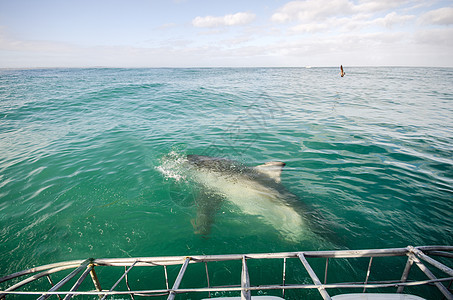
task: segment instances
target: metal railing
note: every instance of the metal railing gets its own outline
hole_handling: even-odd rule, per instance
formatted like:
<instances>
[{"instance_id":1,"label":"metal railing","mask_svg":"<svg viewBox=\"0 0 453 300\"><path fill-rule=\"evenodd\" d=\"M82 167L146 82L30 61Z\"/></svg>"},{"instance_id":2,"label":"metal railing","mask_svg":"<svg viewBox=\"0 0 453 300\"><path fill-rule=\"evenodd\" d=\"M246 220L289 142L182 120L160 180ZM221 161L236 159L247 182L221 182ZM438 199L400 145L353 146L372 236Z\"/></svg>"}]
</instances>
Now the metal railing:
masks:
<instances>
[{"instance_id":1,"label":"metal railing","mask_svg":"<svg viewBox=\"0 0 453 300\"><path fill-rule=\"evenodd\" d=\"M316 251L309 251L278 253L246 254L228 255L208 255L129 258L95 259L78 260L51 264L37 267L11 274L0 278L0 283L6 287L0 291L0 299L14 295L35 295L40 299L45 299L55 294L60 298L69 299L78 295L97 295L101 299L114 295L129 295L133 300L135 296L164 296L168 299L174 299L177 294L197 293L204 294L216 292L237 292L244 299L251 299L251 292L275 290L281 290L283 298L286 290L308 289L317 290L323 299L331 299L328 290L335 289L357 289L361 292L371 289L382 288L395 288L395 293L402 293L407 286L434 285L443 295L447 299L453 299L450 287L453 280L453 269L431 257L442 257L450 263L453 256L453 246L423 246L415 247L410 246L403 248L360 250ZM370 257L364 282L345 282L327 283L327 276L330 262L334 259L348 259ZM269 259L281 259L283 263L282 281L278 283L269 285L251 285L247 262L253 260L267 260ZM377 257L390 257L393 256L408 257L400 280L375 281L369 282L373 259ZM163 267L166 287L161 289L139 290L134 290L130 288L128 277L131 270L139 267ZM240 285L218 286L211 286L208 267L208 263L215 262L226 262L229 261L240 261L242 265L240 277ZM180 288L180 284L189 265L205 263L207 287L201 288ZM314 284L286 284L287 263L288 259L298 259ZM108 288L102 288L95 268L122 266L125 270L115 283ZM324 282L321 281L306 258L325 258ZM32 289L27 290L27 285L44 277L48 279L52 287L48 290L37 291ZM409 273L414 263L426 276L426 280L409 280ZM167 273L167 266L181 265L179 272L170 289L169 285L169 277ZM50 276L54 274L59 274L66 270L73 270L55 285ZM93 283L92 289L79 289L89 274ZM127 289L117 290L118 284L124 280ZM76 280L69 289L67 282ZM432 270L444 276L435 276ZM448 288L443 284L449 284Z\"/></svg>"}]
</instances>

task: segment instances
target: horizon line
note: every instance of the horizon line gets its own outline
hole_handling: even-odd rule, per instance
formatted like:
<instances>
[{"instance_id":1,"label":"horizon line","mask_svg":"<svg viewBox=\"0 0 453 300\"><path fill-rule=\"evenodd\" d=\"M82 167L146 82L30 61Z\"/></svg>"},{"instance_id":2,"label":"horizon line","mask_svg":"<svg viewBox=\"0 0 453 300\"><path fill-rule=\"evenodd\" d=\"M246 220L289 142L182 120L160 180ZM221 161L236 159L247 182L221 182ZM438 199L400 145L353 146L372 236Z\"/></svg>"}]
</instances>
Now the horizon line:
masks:
<instances>
[{"instance_id":1,"label":"horizon line","mask_svg":"<svg viewBox=\"0 0 453 300\"><path fill-rule=\"evenodd\" d=\"M267 69L301 69L324 68L339 68L340 64L337 66L193 66L187 67L179 66L162 66L158 67L138 66L81 66L77 67L73 66L72 67L58 66L48 66L26 67L1 67L0 65L0 70L26 70L49 69ZM348 68L453 68L453 66L426 66L418 65L420 66L412 65L414 66L396 65L382 65L378 66L374 65L343 65L343 67Z\"/></svg>"}]
</instances>

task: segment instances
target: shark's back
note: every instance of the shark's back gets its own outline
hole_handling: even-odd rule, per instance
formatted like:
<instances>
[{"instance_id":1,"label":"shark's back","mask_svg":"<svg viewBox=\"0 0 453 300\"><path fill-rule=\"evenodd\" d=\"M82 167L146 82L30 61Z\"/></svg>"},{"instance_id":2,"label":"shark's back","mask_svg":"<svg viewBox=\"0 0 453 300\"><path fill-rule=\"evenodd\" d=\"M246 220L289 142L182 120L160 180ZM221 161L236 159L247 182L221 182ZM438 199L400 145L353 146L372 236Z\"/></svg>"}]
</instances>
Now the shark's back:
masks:
<instances>
[{"instance_id":1,"label":"shark's back","mask_svg":"<svg viewBox=\"0 0 453 300\"><path fill-rule=\"evenodd\" d=\"M199 168L212 169L210 170L221 172L238 172L245 167L238 162L224 158L218 157L214 157L199 155L187 155L187 159L189 163Z\"/></svg>"},{"instance_id":2,"label":"shark's back","mask_svg":"<svg viewBox=\"0 0 453 300\"><path fill-rule=\"evenodd\" d=\"M282 162L269 162L265 164L254 167L247 166L237 161L231 160L226 158L205 156L201 155L187 155L187 159L189 163L198 168L201 168L215 172L220 172L226 174L245 176L258 181L265 181L266 184L273 183L280 183L281 179L280 178L282 168L286 165Z\"/></svg>"}]
</instances>

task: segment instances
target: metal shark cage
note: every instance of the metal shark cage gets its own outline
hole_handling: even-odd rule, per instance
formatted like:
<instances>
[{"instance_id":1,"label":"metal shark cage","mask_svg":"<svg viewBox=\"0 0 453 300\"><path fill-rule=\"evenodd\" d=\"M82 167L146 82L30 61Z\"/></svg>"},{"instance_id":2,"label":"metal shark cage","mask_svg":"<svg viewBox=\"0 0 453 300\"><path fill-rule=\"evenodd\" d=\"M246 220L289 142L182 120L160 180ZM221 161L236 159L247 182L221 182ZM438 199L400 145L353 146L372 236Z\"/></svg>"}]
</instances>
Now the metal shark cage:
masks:
<instances>
[{"instance_id":1,"label":"metal shark cage","mask_svg":"<svg viewBox=\"0 0 453 300\"><path fill-rule=\"evenodd\" d=\"M117 297L157 297L171 299L191 294L193 298L211 297L223 293L235 294L242 299L251 299L252 295L276 291L285 297L285 291L293 290L311 290L317 298L331 299L329 292L337 294L354 291L361 293L374 289L391 288L395 294L403 294L405 287L411 287L411 292L415 287L426 286L447 299L453 299L451 287L453 279L453 270L451 266L453 255L453 246L423 246L415 247L409 246L404 248L361 250L309 251L278 253L224 255L208 255L157 257L123 258L75 260L36 267L5 276L0 279L0 299L20 297L36 297L41 300L48 298L70 299L74 297L98 297L102 299ZM368 258L367 269L363 276L363 282L328 282L329 263L337 259L350 260ZM134 270L141 268L163 268L162 276L165 277L165 287L160 289L140 290L131 289L129 279ZM400 257L404 268L399 280L371 281L370 276L374 260L379 257ZM212 286L210 282L210 270L208 265L214 262L231 262L239 265L240 274L231 274L232 277L238 278L240 285ZM256 280L250 276L248 264L256 260L265 263L272 259L278 261L279 282L274 284L256 284ZM187 269L195 264L201 264L202 273L198 278L206 277L202 282L208 282L206 287L180 287ZM115 282L106 283L98 278L97 270L115 267L124 267L124 271ZM294 263L298 263L305 280L299 283L287 283L287 265L290 260ZM324 276L323 283L308 261L316 258L326 260L321 271ZM171 286L166 267L173 266L177 272L179 264L181 266L177 275ZM413 279L411 275L418 272L423 275L424 279ZM410 272L415 264L419 270ZM61 279L55 284L51 277ZM41 290L44 285L51 287ZM40 282L33 287L30 284Z\"/></svg>"}]
</instances>

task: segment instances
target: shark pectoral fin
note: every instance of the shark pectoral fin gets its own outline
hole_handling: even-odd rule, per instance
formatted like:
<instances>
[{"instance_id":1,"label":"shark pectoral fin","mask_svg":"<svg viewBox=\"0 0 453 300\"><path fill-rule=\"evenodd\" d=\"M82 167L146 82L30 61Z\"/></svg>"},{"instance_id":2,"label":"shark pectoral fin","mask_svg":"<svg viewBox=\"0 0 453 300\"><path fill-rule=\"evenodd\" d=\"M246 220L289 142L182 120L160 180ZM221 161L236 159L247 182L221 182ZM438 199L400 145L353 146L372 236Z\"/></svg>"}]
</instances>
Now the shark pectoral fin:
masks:
<instances>
[{"instance_id":1,"label":"shark pectoral fin","mask_svg":"<svg viewBox=\"0 0 453 300\"><path fill-rule=\"evenodd\" d=\"M215 215L221 204L222 198L212 193L206 192L200 192L196 200L197 212L196 219L190 221L194 228L194 232L203 236L206 237L210 234L212 225L215 220Z\"/></svg>"},{"instance_id":2,"label":"shark pectoral fin","mask_svg":"<svg viewBox=\"0 0 453 300\"><path fill-rule=\"evenodd\" d=\"M282 182L281 181L281 173L283 168L286 164L282 162L281 162L271 161L273 162L268 162L262 165L255 166L255 170L268 176L273 179L278 183Z\"/></svg>"},{"instance_id":3,"label":"shark pectoral fin","mask_svg":"<svg viewBox=\"0 0 453 300\"><path fill-rule=\"evenodd\" d=\"M194 229L194 233L197 234L202 235L200 236L208 238L207 237L209 233L210 229L206 233L206 228L200 228L197 224L197 219L191 219L191 223Z\"/></svg>"}]
</instances>

